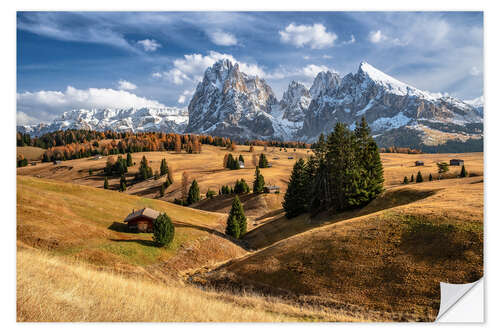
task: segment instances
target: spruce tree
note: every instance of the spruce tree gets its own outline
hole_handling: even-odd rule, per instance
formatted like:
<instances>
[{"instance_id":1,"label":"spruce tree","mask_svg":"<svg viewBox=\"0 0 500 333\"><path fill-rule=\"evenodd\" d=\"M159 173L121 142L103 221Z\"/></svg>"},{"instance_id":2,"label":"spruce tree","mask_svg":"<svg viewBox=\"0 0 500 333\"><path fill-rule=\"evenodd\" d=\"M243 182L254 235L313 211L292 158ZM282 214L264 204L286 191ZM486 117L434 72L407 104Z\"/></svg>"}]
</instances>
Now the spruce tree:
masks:
<instances>
[{"instance_id":1,"label":"spruce tree","mask_svg":"<svg viewBox=\"0 0 500 333\"><path fill-rule=\"evenodd\" d=\"M267 168L268 166L268 162L267 158L265 154L261 153L259 159L259 168Z\"/></svg>"},{"instance_id":2,"label":"spruce tree","mask_svg":"<svg viewBox=\"0 0 500 333\"><path fill-rule=\"evenodd\" d=\"M164 157L161 161L160 170L160 175L162 176L168 173L168 170L166 160Z\"/></svg>"},{"instance_id":3,"label":"spruce tree","mask_svg":"<svg viewBox=\"0 0 500 333\"><path fill-rule=\"evenodd\" d=\"M257 165L255 172L255 176L253 186L253 192L256 193L261 193L264 191L265 181L263 176L260 171L259 167Z\"/></svg>"},{"instance_id":4,"label":"spruce tree","mask_svg":"<svg viewBox=\"0 0 500 333\"><path fill-rule=\"evenodd\" d=\"M429 175L429 181L433 181L433 177L431 173Z\"/></svg>"},{"instance_id":5,"label":"spruce tree","mask_svg":"<svg viewBox=\"0 0 500 333\"><path fill-rule=\"evenodd\" d=\"M200 201L200 191L196 180L194 179L189 189L187 199L187 204L190 205L199 201Z\"/></svg>"},{"instance_id":6,"label":"spruce tree","mask_svg":"<svg viewBox=\"0 0 500 333\"><path fill-rule=\"evenodd\" d=\"M104 182L104 189L108 189L109 187L108 179L109 178L105 177Z\"/></svg>"},{"instance_id":7,"label":"spruce tree","mask_svg":"<svg viewBox=\"0 0 500 333\"><path fill-rule=\"evenodd\" d=\"M126 179L124 175L123 174L120 178L120 191L122 192L126 191Z\"/></svg>"},{"instance_id":8,"label":"spruce tree","mask_svg":"<svg viewBox=\"0 0 500 333\"><path fill-rule=\"evenodd\" d=\"M467 177L467 172L464 165L463 164L461 169L460 176L461 177Z\"/></svg>"},{"instance_id":9,"label":"spruce tree","mask_svg":"<svg viewBox=\"0 0 500 333\"><path fill-rule=\"evenodd\" d=\"M418 183L423 182L423 178L421 173L422 172L418 171L416 179L416 183Z\"/></svg>"},{"instance_id":10,"label":"spruce tree","mask_svg":"<svg viewBox=\"0 0 500 333\"><path fill-rule=\"evenodd\" d=\"M165 194L165 184L162 184L160 188L160 197L163 197Z\"/></svg>"},{"instance_id":11,"label":"spruce tree","mask_svg":"<svg viewBox=\"0 0 500 333\"><path fill-rule=\"evenodd\" d=\"M171 243L174 237L175 233L175 228L171 220L167 214L162 213L153 221L153 240L158 247L163 247Z\"/></svg>"},{"instance_id":12,"label":"spruce tree","mask_svg":"<svg viewBox=\"0 0 500 333\"><path fill-rule=\"evenodd\" d=\"M403 184L408 184L409 182L408 178L409 177L405 176L403 182Z\"/></svg>"},{"instance_id":13,"label":"spruce tree","mask_svg":"<svg viewBox=\"0 0 500 333\"><path fill-rule=\"evenodd\" d=\"M410 180L410 182L414 182L414 176L412 173Z\"/></svg>"},{"instance_id":14,"label":"spruce tree","mask_svg":"<svg viewBox=\"0 0 500 333\"><path fill-rule=\"evenodd\" d=\"M244 159L242 155L240 153L238 160L243 163L244 163Z\"/></svg>"},{"instance_id":15,"label":"spruce tree","mask_svg":"<svg viewBox=\"0 0 500 333\"><path fill-rule=\"evenodd\" d=\"M127 168L128 167L132 166L133 162L132 161L132 157L129 151L127 154L126 161Z\"/></svg>"},{"instance_id":16,"label":"spruce tree","mask_svg":"<svg viewBox=\"0 0 500 333\"><path fill-rule=\"evenodd\" d=\"M227 221L226 229L225 232L226 234L235 238L239 238L240 236L239 224L235 216L230 216Z\"/></svg>"},{"instance_id":17,"label":"spruce tree","mask_svg":"<svg viewBox=\"0 0 500 333\"><path fill-rule=\"evenodd\" d=\"M233 223L232 219L234 218L239 228L239 234L237 238L241 237L242 236L246 233L247 225L246 217L244 213L243 207L240 200L239 199L238 195L236 195L233 200L232 205L227 222L228 226Z\"/></svg>"},{"instance_id":18,"label":"spruce tree","mask_svg":"<svg viewBox=\"0 0 500 333\"><path fill-rule=\"evenodd\" d=\"M291 218L299 215L308 211L309 206L308 203L308 184L306 170L304 161L301 157L295 164L292 171L285 196L284 195L283 207L286 213L286 218Z\"/></svg>"}]
</instances>

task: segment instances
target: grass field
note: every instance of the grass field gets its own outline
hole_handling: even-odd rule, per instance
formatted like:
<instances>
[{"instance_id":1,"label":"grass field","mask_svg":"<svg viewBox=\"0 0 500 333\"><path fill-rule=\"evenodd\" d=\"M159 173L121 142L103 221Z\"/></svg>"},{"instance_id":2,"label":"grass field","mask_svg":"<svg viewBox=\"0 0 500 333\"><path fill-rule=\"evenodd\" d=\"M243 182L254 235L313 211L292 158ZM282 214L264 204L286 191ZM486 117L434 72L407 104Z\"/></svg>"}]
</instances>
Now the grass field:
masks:
<instances>
[{"instance_id":1,"label":"grass field","mask_svg":"<svg viewBox=\"0 0 500 333\"><path fill-rule=\"evenodd\" d=\"M189 208L167 202L179 197L182 171L198 181L202 195L209 189L217 190L221 185L233 185L236 179L243 178L251 185L254 169L248 147L238 146L233 155L243 154L248 168L232 171L222 168L223 157L228 151L220 147L204 146L201 154L162 152L135 153L128 177L131 181L143 154L151 161L153 170L159 169L161 159L165 157L174 171L174 183L163 198L156 198L162 180L141 182L128 187L126 193L102 189L103 179L101 171L107 160L84 159L64 161L59 165L44 163L17 169L18 321L408 321L434 321L439 305L439 282L462 283L476 281L483 273L483 154L382 154L386 191L363 209L334 215L302 216L289 220L284 217L281 204L291 170L297 158L307 156L307 150L281 152L270 147L266 153L274 167L262 170L267 183L283 187L280 194L246 194L241 197L249 222L247 235L237 242L223 235L228 211L233 197L228 195L202 201ZM131 210L149 207L168 214L174 221L176 233L173 243L167 248L158 248L151 242L151 234L127 233L123 220ZM427 182L429 172L437 179L436 162L447 161L452 158L462 158L471 177L457 178L461 167L451 167L444 180ZM420 169L424 177L424 183L402 185L403 176L416 175ZM414 167L415 160L424 160L425 166ZM118 183L118 178L110 180L112 187ZM255 155L261 153L263 147L256 147Z\"/></svg>"},{"instance_id":2,"label":"grass field","mask_svg":"<svg viewBox=\"0 0 500 333\"><path fill-rule=\"evenodd\" d=\"M23 146L25 147L16 147L17 154L15 155L19 156L20 154L24 156L28 161L37 160L41 160L44 152L46 150L38 147L27 146Z\"/></svg>"},{"instance_id":3,"label":"grass field","mask_svg":"<svg viewBox=\"0 0 500 333\"><path fill-rule=\"evenodd\" d=\"M303 303L329 306L343 310L358 306L373 311L373 320L389 320L433 321L439 309L439 282L458 283L476 282L483 274L483 185L481 177L445 180L406 186L405 191L392 189L360 211L335 216L318 221L311 221L307 216L300 216L287 225L287 221L279 218L251 231L245 238L255 248L264 248L256 253L234 260L215 269L197 272L192 279L197 283L222 289L243 286L247 289L292 298Z\"/></svg>"}]
</instances>

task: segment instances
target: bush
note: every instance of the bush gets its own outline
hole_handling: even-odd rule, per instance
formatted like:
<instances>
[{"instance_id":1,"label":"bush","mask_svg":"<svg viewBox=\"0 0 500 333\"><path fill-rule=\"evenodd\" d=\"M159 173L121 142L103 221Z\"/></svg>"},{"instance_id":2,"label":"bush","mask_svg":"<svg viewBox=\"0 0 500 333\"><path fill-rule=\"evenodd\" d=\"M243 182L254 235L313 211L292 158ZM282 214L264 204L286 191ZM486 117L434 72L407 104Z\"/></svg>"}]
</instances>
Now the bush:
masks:
<instances>
[{"instance_id":1,"label":"bush","mask_svg":"<svg viewBox=\"0 0 500 333\"><path fill-rule=\"evenodd\" d=\"M209 189L208 191L207 189L206 198L211 199L215 197L216 193L215 191Z\"/></svg>"},{"instance_id":2,"label":"bush","mask_svg":"<svg viewBox=\"0 0 500 333\"><path fill-rule=\"evenodd\" d=\"M171 243L174 237L175 231L174 225L166 213L162 213L157 217L153 223L153 240L159 247L163 247Z\"/></svg>"},{"instance_id":3,"label":"bush","mask_svg":"<svg viewBox=\"0 0 500 333\"><path fill-rule=\"evenodd\" d=\"M423 182L423 178L421 173L422 172L418 171L416 179L416 183L420 183Z\"/></svg>"}]
</instances>

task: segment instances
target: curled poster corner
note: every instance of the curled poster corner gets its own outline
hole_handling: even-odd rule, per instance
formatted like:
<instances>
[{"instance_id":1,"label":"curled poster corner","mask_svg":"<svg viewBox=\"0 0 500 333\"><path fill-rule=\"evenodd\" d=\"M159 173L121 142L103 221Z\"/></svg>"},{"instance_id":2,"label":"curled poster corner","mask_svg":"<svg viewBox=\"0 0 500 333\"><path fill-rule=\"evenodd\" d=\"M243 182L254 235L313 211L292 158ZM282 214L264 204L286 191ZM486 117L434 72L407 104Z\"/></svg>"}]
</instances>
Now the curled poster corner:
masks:
<instances>
[{"instance_id":1,"label":"curled poster corner","mask_svg":"<svg viewBox=\"0 0 500 333\"><path fill-rule=\"evenodd\" d=\"M467 284L452 284L440 282L441 299L439 312L436 318L436 322L483 322L483 293L483 279ZM480 285L480 290L478 290L479 294L473 295L474 297L470 299L466 299L468 294L476 285ZM475 310L476 316L473 318L466 318L461 314L466 313L470 314L471 310ZM451 312L460 306L457 312L457 316L450 316Z\"/></svg>"}]
</instances>

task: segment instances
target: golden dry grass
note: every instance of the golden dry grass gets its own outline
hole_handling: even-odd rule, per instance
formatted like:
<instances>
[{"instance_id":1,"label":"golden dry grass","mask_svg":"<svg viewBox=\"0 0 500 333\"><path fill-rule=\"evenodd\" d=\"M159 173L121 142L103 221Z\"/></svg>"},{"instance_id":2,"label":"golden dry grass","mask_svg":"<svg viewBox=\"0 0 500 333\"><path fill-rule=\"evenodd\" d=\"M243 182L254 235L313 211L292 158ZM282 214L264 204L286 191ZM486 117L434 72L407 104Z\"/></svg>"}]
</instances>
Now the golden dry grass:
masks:
<instances>
[{"instance_id":1,"label":"golden dry grass","mask_svg":"<svg viewBox=\"0 0 500 333\"><path fill-rule=\"evenodd\" d=\"M41 160L44 152L46 150L38 147L26 146L24 147L16 147L17 155L18 157L21 153L28 161L37 160Z\"/></svg>"},{"instance_id":2,"label":"golden dry grass","mask_svg":"<svg viewBox=\"0 0 500 333\"><path fill-rule=\"evenodd\" d=\"M483 185L481 176L471 178L445 180L406 186L410 190L436 193L414 202L362 216L339 220L334 218L327 224L282 240L258 252L232 261L214 270L193 275L194 282L219 288L234 288L241 286L272 295L279 295L310 304L320 304L334 308L345 309L354 306L364 307L365 311L381 311L372 315L373 320L414 320L433 321L439 308L439 282L466 283L478 280L483 273ZM273 231L280 232L280 228L269 228L271 223L253 230L253 235L261 231L265 234L263 244ZM304 224L309 223L301 217Z\"/></svg>"},{"instance_id":3,"label":"golden dry grass","mask_svg":"<svg viewBox=\"0 0 500 333\"><path fill-rule=\"evenodd\" d=\"M61 321L82 322L142 322L147 321L204 322L208 321L253 322L296 321L362 321L367 319L361 315L353 316L342 312L293 306L272 298L266 298L253 295L234 296L229 293L219 293L205 291L173 282L159 284L135 278L95 270L93 267L81 262L64 260L31 249L20 249L17 255L17 321L26 322L57 322Z\"/></svg>"},{"instance_id":4,"label":"golden dry grass","mask_svg":"<svg viewBox=\"0 0 500 333\"><path fill-rule=\"evenodd\" d=\"M50 251L60 255L81 258L96 265L149 276L158 272L172 274L187 268L197 267L231 258L246 253L241 247L223 236L220 231L224 229L225 215L196 210L161 201L128 195L114 191L103 190L85 186L23 176L18 176L17 201L17 239L26 245ZM138 234L125 232L123 220L131 211L144 207L149 207L168 214L172 219L176 228L175 241L167 248L158 248L152 244L151 234L143 233Z\"/></svg>"}]
</instances>

